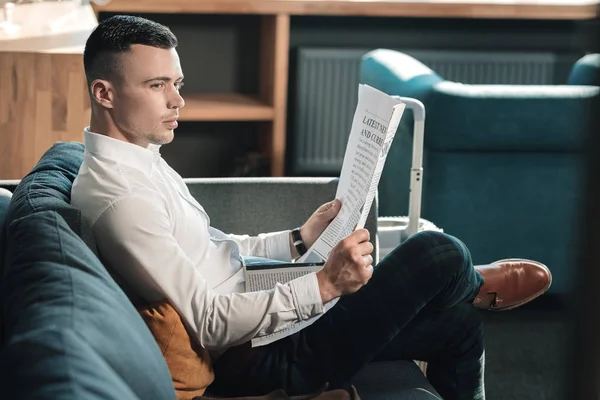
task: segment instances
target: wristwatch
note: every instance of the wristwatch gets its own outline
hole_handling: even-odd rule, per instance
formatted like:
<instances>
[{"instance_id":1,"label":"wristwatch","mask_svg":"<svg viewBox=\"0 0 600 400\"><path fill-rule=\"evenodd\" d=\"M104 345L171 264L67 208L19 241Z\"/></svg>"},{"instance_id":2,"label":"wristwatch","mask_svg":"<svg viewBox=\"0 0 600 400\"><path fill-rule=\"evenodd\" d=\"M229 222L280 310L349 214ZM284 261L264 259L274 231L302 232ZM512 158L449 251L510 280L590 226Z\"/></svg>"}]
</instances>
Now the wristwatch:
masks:
<instances>
[{"instance_id":1,"label":"wristwatch","mask_svg":"<svg viewBox=\"0 0 600 400\"><path fill-rule=\"evenodd\" d=\"M300 233L300 228L298 227L294 229L291 232L293 243L297 251L300 255L300 256L304 255L307 251L306 247Z\"/></svg>"}]
</instances>

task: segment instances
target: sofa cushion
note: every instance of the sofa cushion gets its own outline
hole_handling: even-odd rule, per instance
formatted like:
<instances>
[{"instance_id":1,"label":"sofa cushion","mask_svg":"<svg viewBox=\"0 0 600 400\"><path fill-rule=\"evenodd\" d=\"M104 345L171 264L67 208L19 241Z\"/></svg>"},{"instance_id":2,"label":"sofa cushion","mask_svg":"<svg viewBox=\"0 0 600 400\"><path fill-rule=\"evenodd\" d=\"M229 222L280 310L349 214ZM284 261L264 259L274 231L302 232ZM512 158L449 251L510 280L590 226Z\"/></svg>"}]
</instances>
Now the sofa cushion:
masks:
<instances>
[{"instance_id":1,"label":"sofa cushion","mask_svg":"<svg viewBox=\"0 0 600 400\"><path fill-rule=\"evenodd\" d=\"M4 351L0 360L0 368L3 393L7 398L34 399L53 399L128 400L138 398L116 372L89 344L87 340L71 328L61 328L53 326L47 326L15 337Z\"/></svg>"},{"instance_id":2,"label":"sofa cushion","mask_svg":"<svg viewBox=\"0 0 600 400\"><path fill-rule=\"evenodd\" d=\"M138 307L138 310L152 333L167 363L177 395L178 400L191 400L197 396L202 396L208 387L214 380L214 374L211 357L208 351L200 346L198 342L191 338L179 314L168 302L164 301Z\"/></svg>"},{"instance_id":3,"label":"sofa cushion","mask_svg":"<svg viewBox=\"0 0 600 400\"><path fill-rule=\"evenodd\" d=\"M15 190L7 217L9 221L15 220L21 217L38 211L51 210L61 215L71 229L95 252L96 247L91 230L78 209L70 205L71 188L83 159L84 147L82 143L74 142L57 142L47 150L29 174L24 177Z\"/></svg>"},{"instance_id":4,"label":"sofa cushion","mask_svg":"<svg viewBox=\"0 0 600 400\"><path fill-rule=\"evenodd\" d=\"M134 307L111 277L95 255L71 229L61 214L55 211L35 211L7 223L5 271L2 280L2 303L5 322L6 342L1 356L3 364L0 374L0 386L7 398L89 398L79 393L98 393L95 386L103 385L114 388L115 399L148 398L175 399L175 393L165 361L154 339ZM66 383L49 390L40 383L60 378ZM40 181L36 176L32 176L18 189L23 193L29 192L28 186ZM21 352L24 347L35 349L25 357ZM57 189L50 186L47 193L56 193ZM61 340L47 343L50 336ZM30 370L33 366L39 366L34 375ZM32 194L28 198L36 200L40 197ZM37 203L51 203L46 198ZM20 380L18 377L25 377L31 381Z\"/></svg>"}]
</instances>

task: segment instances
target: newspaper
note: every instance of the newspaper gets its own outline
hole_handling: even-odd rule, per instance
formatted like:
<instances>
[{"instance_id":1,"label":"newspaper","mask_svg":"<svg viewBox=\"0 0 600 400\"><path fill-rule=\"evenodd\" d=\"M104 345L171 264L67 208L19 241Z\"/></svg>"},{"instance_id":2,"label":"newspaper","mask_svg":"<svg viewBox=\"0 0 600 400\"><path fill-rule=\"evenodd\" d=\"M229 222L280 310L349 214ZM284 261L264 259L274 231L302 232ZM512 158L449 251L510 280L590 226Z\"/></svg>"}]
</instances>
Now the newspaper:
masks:
<instances>
[{"instance_id":1,"label":"newspaper","mask_svg":"<svg viewBox=\"0 0 600 400\"><path fill-rule=\"evenodd\" d=\"M359 84L358 99L340 176L336 196L341 202L341 208L338 214L315 242L297 262L311 264L324 263L335 246L356 229L363 228L375 196L386 158L405 108L404 103L368 85ZM325 304L324 313L306 320L296 323L284 330L252 339L252 347L268 344L299 331L312 324L338 302L339 298ZM302 273L312 272L307 267Z\"/></svg>"},{"instance_id":2,"label":"newspaper","mask_svg":"<svg viewBox=\"0 0 600 400\"><path fill-rule=\"evenodd\" d=\"M290 263L256 257L244 258L245 282L245 289L247 292L264 290L270 290L278 283L284 283L300 277L312 272L316 272L322 268L324 262L308 263Z\"/></svg>"}]
</instances>

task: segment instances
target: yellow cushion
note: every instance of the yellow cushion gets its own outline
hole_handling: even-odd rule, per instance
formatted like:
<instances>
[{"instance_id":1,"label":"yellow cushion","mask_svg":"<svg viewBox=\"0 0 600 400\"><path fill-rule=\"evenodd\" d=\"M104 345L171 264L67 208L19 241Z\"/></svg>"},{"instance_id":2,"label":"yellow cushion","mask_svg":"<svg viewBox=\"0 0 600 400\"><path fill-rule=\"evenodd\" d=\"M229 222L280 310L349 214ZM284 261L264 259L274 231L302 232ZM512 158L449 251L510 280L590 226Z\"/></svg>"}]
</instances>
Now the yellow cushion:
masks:
<instances>
[{"instance_id":1,"label":"yellow cushion","mask_svg":"<svg viewBox=\"0 0 600 400\"><path fill-rule=\"evenodd\" d=\"M143 306L137 308L153 335L167 363L177 395L178 400L190 400L195 397L203 395L206 389L214 381L214 373L209 352L200 346L197 341L190 336L178 313L167 301Z\"/></svg>"}]
</instances>

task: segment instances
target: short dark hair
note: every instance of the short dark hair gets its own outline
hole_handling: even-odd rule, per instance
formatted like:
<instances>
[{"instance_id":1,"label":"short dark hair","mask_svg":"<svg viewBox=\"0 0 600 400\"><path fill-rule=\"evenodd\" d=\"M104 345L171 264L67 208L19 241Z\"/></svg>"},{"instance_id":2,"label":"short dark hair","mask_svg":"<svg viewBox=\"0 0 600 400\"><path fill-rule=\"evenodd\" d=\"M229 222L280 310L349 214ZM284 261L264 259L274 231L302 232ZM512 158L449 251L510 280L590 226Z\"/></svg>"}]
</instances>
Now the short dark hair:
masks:
<instances>
[{"instance_id":1,"label":"short dark hair","mask_svg":"<svg viewBox=\"0 0 600 400\"><path fill-rule=\"evenodd\" d=\"M84 52L84 67L88 85L96 79L118 80L119 76L120 63L119 56L128 51L132 45L137 44L150 46L165 49L177 48L178 40L168 27L161 24L141 17L121 15L116 15L101 21L91 34L87 40Z\"/></svg>"}]
</instances>

